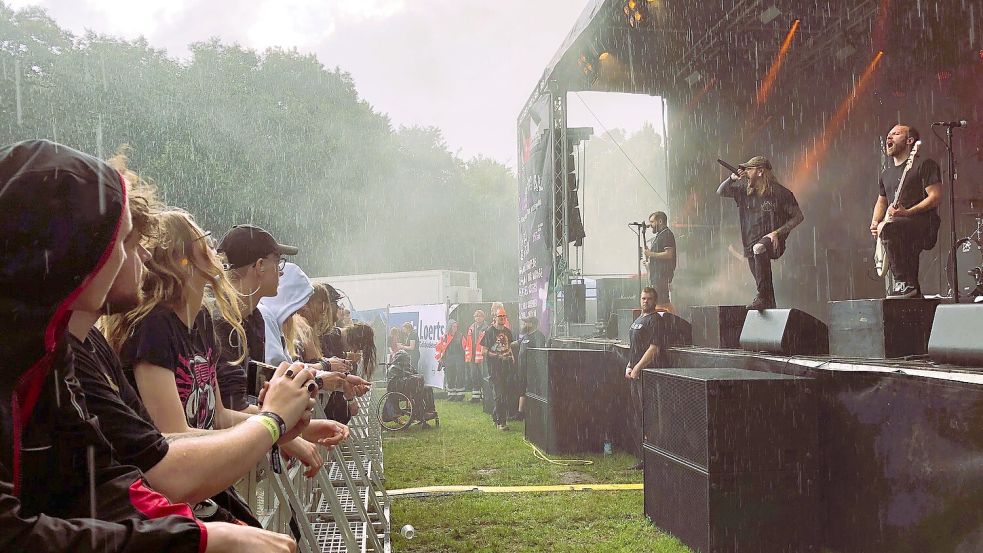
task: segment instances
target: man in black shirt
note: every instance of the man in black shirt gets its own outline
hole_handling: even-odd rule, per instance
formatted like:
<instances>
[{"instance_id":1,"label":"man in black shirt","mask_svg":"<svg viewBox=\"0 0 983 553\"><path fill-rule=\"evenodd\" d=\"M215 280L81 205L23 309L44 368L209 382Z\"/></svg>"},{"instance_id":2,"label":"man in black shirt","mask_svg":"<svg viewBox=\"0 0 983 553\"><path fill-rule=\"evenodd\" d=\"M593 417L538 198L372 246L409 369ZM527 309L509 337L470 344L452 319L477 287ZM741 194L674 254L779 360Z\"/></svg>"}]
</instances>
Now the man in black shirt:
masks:
<instances>
[{"instance_id":1,"label":"man in black shirt","mask_svg":"<svg viewBox=\"0 0 983 553\"><path fill-rule=\"evenodd\" d=\"M419 337L418 333L411 322L407 321L403 325L406 338L406 342L403 350L408 352L410 356L412 367L415 370L419 370L420 353L419 346Z\"/></svg>"},{"instance_id":2,"label":"man in black shirt","mask_svg":"<svg viewBox=\"0 0 983 553\"><path fill-rule=\"evenodd\" d=\"M792 192L779 183L773 173L771 163L765 156L756 156L739 166L739 173L731 175L720 184L716 193L721 196L734 198L739 210L743 244L751 272L755 278L757 294L747 309L760 310L776 307L772 277L771 260L779 258L784 252L787 238L791 231L803 221L803 215ZM744 178L748 179L746 185L738 183Z\"/></svg>"},{"instance_id":3,"label":"man in black shirt","mask_svg":"<svg viewBox=\"0 0 983 553\"><path fill-rule=\"evenodd\" d=\"M654 235L643 252L647 262L650 284L657 292L659 300L659 307L670 312L676 312L671 304L670 287L676 265L676 243L674 233L667 227L667 214L658 210L649 216L648 223Z\"/></svg>"},{"instance_id":4,"label":"man in black shirt","mask_svg":"<svg viewBox=\"0 0 983 553\"><path fill-rule=\"evenodd\" d=\"M909 125L900 124L893 127L886 137L885 152L894 161L882 172L879 182L879 194L874 206L870 230L875 237L879 236L886 250L890 269L895 281L895 287L888 297L895 298L911 298L921 295L918 279L920 251L934 248L937 237L939 219L937 208L942 196L941 174L939 166L934 160L920 155L916 157L906 175L902 187L901 177L912 148L919 138L919 132Z\"/></svg>"},{"instance_id":5,"label":"man in black shirt","mask_svg":"<svg viewBox=\"0 0 983 553\"><path fill-rule=\"evenodd\" d=\"M656 309L658 301L658 292L652 287L645 287L640 297L640 305L642 313L632 324L629 330L629 361L626 366L625 377L629 380L631 407L637 413L641 413L642 407L642 390L640 378L642 369L655 367L664 365L663 359L665 350L664 345L664 334L660 318ZM640 461L633 468L638 470L642 469L643 465ZM639 435L634 438L640 442L642 437Z\"/></svg>"},{"instance_id":6,"label":"man in black shirt","mask_svg":"<svg viewBox=\"0 0 983 553\"><path fill-rule=\"evenodd\" d=\"M511 332L504 324L507 317L505 309L500 309L495 315L493 325L486 330L480 344L484 352L484 357L488 365L489 373L495 396L495 404L493 414L493 419L499 430L508 430L507 421L509 406L508 382L515 369L511 346L513 339Z\"/></svg>"}]
</instances>

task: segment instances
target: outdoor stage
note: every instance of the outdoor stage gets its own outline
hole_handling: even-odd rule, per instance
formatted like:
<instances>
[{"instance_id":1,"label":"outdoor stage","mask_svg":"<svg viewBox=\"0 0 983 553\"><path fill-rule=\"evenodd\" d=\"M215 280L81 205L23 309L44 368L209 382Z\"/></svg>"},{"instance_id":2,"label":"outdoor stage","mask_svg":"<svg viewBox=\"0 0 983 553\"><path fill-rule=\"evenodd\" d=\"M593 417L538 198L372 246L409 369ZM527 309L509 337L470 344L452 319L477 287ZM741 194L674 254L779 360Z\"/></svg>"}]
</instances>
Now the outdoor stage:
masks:
<instances>
[{"instance_id":1,"label":"outdoor stage","mask_svg":"<svg viewBox=\"0 0 983 553\"><path fill-rule=\"evenodd\" d=\"M734 368L811 378L817 400L818 454L816 481L819 544L837 552L869 552L982 551L983 543L983 369L938 365L923 361L866 360L805 356L786 356L696 347L671 347L668 366L683 368ZM548 432L568 437L557 451L571 451L578 439L580 451L601 452L606 435L619 447L641 457L643 424L640 406L633 400L624 373L628 347L613 340L554 339L552 347L569 350L557 368L546 359L553 350L541 350L540 368L551 370L550 378L563 378L575 383L565 391L529 375L527 437L543 445L549 445Z\"/></svg>"}]
</instances>

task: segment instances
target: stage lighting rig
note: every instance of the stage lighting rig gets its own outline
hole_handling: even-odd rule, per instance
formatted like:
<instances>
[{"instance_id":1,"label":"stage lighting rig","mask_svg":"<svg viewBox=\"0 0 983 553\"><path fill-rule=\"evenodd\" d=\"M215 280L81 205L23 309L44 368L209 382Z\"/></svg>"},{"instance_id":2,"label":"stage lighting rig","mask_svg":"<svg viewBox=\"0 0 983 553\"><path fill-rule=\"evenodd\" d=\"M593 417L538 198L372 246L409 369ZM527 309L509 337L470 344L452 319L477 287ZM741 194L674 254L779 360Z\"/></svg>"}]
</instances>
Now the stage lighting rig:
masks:
<instances>
[{"instance_id":1,"label":"stage lighting rig","mask_svg":"<svg viewBox=\"0 0 983 553\"><path fill-rule=\"evenodd\" d=\"M648 22L649 16L647 4L647 0L626 0L623 7L623 11L626 18L627 25L633 29L640 28Z\"/></svg>"}]
</instances>

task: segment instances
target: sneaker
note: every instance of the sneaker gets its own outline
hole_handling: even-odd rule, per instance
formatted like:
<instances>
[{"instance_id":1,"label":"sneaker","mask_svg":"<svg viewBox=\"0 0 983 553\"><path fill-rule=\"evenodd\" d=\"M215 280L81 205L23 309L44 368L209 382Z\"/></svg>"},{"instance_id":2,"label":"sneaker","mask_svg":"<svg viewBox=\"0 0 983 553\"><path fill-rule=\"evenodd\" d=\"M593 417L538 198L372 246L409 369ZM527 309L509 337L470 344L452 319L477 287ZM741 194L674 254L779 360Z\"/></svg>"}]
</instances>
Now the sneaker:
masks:
<instances>
[{"instance_id":1,"label":"sneaker","mask_svg":"<svg viewBox=\"0 0 983 553\"><path fill-rule=\"evenodd\" d=\"M499 430L504 431L508 431L509 429L509 427L505 424L501 424L497 425Z\"/></svg>"},{"instance_id":2,"label":"sneaker","mask_svg":"<svg viewBox=\"0 0 983 553\"><path fill-rule=\"evenodd\" d=\"M907 299L916 297L918 295L918 291L917 287L902 281L898 281L892 293L887 295L888 298L895 299Z\"/></svg>"},{"instance_id":3,"label":"sneaker","mask_svg":"<svg viewBox=\"0 0 983 553\"><path fill-rule=\"evenodd\" d=\"M644 469L644 465L643 461L639 461L629 469L632 470L642 470Z\"/></svg>"}]
</instances>

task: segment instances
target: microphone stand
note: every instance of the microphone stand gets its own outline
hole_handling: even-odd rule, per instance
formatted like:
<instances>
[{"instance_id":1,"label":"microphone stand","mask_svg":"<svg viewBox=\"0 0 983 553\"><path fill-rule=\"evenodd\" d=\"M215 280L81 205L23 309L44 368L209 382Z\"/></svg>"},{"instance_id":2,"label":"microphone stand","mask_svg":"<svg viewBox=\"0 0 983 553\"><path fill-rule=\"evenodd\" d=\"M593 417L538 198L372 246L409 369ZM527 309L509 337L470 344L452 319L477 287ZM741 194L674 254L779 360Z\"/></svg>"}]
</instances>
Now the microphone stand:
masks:
<instances>
[{"instance_id":1,"label":"microphone stand","mask_svg":"<svg viewBox=\"0 0 983 553\"><path fill-rule=\"evenodd\" d=\"M638 292L640 298L643 286L642 281L642 257L644 254L645 228L644 226L635 230L637 241L637 253L636 258L637 264L638 286Z\"/></svg>"},{"instance_id":2,"label":"microphone stand","mask_svg":"<svg viewBox=\"0 0 983 553\"><path fill-rule=\"evenodd\" d=\"M957 304L960 302L959 289L957 278L958 273L956 251L955 205L955 196L957 177L956 163L953 146L953 126L946 126L946 135L947 159L949 178L949 187L950 193L949 197L950 219L950 250L949 255L950 267L948 276L952 287L953 295L953 302Z\"/></svg>"}]
</instances>

